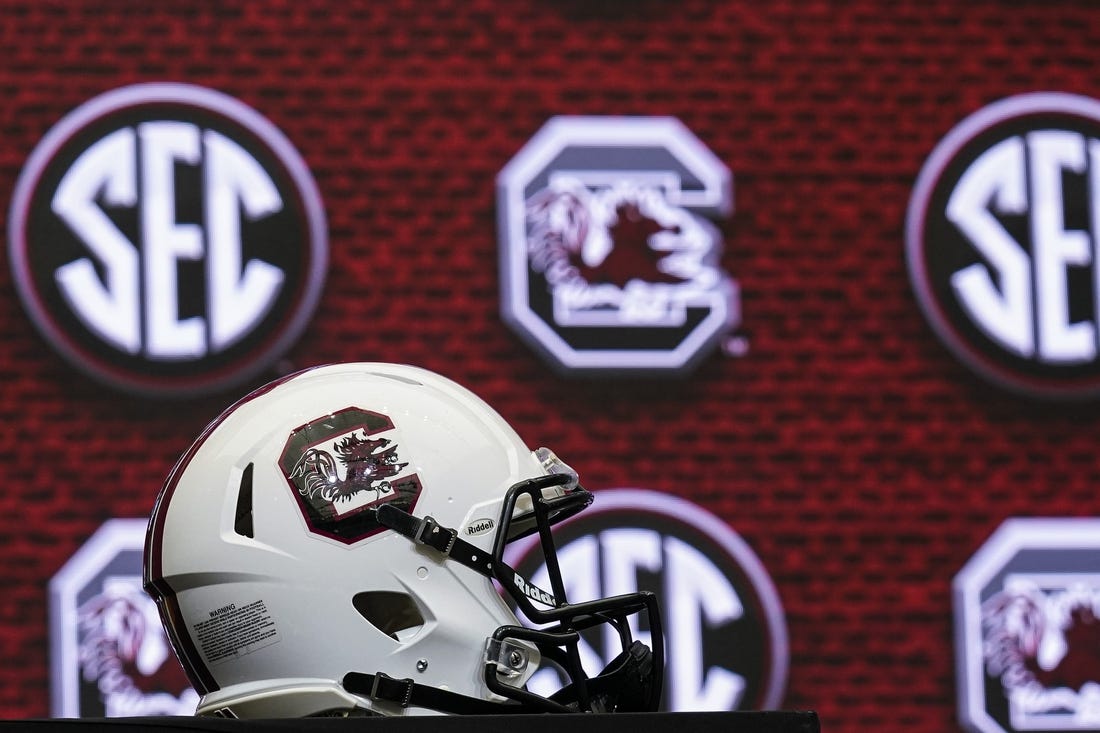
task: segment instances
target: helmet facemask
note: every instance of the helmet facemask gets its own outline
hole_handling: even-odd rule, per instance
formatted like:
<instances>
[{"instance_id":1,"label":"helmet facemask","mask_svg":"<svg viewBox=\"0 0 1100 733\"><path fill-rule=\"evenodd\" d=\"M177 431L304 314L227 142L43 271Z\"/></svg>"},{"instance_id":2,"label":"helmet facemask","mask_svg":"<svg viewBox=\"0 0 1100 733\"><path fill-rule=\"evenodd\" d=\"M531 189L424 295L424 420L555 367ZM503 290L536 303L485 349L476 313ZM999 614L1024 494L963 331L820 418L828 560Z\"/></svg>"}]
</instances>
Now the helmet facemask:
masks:
<instances>
[{"instance_id":1,"label":"helmet facemask","mask_svg":"<svg viewBox=\"0 0 1100 733\"><path fill-rule=\"evenodd\" d=\"M377 521L420 545L424 545L496 582L534 627L500 625L485 642L484 680L489 690L509 701L499 704L387 677L382 669L375 675L353 672L343 678L347 691L403 705L428 707L450 713L520 713L631 712L656 710L660 702L664 660L661 621L656 596L646 591L574 603L568 602L551 527L590 505L594 497L579 484L577 474L550 451L542 447L534 454L548 473L513 484L504 495L491 554L463 540L455 529L440 526L430 515L420 519L391 504L377 508ZM582 667L579 647L582 632L605 625L613 630L623 650L598 674L589 676ZM550 589L539 588L504 561L507 544L535 534L545 562ZM566 684L548 697L529 690L521 683L530 676L529 664L536 655L559 672ZM629 619L644 613L649 626L653 649L633 638Z\"/></svg>"},{"instance_id":2,"label":"helmet facemask","mask_svg":"<svg viewBox=\"0 0 1100 733\"><path fill-rule=\"evenodd\" d=\"M655 710L659 699L663 655L657 606L652 594L632 593L596 601L577 584L580 573L564 584L550 527L586 507L593 497L578 484L576 473L545 449L532 452L511 426L477 395L440 375L406 365L355 363L316 367L280 379L247 395L218 416L185 452L162 487L150 519L145 552L144 585L159 605L165 629L200 698L198 714L251 718L300 717L333 713L395 715ZM547 576L523 577L505 559L505 547L509 554L530 543L546 557ZM603 633L607 657L617 657L601 674L586 641ZM255 644L248 634L262 627L270 643ZM552 665L561 679L546 685L532 676L553 678ZM651 651L636 639L652 633ZM565 588L586 601L569 603ZM535 627L520 626L518 612Z\"/></svg>"}]
</instances>

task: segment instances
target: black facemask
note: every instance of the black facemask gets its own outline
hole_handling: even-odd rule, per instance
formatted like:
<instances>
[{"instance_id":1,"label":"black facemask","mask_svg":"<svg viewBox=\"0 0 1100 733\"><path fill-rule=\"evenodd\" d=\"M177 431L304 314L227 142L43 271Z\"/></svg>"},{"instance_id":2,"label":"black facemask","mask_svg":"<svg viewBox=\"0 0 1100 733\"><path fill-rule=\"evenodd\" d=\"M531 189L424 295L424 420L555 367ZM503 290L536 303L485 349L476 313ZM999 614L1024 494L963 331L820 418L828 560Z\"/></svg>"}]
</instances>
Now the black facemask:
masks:
<instances>
[{"instance_id":1,"label":"black facemask","mask_svg":"<svg viewBox=\"0 0 1100 733\"><path fill-rule=\"evenodd\" d=\"M660 703L664 661L661 621L656 596L646 591L575 603L568 603L550 526L586 508L593 496L576 482L576 473L565 470L521 481L506 492L491 556L460 538L456 530L439 526L431 517L417 518L389 504L377 508L377 521L419 544L430 546L454 560L499 583L521 612L539 629L502 625L487 642L484 671L487 688L511 702L494 703L378 674L348 673L343 685L351 692L406 706L419 706L457 714L577 712L640 712L657 710ZM507 543L537 533L551 588L540 589L503 561ZM579 647L583 631L605 625L614 630L623 650L598 674L590 677L582 668ZM526 664L526 648L536 647L545 663L553 667L567 680L560 690L546 697L508 683ZM644 613L652 641L652 649L632 638L629 619Z\"/></svg>"}]
</instances>

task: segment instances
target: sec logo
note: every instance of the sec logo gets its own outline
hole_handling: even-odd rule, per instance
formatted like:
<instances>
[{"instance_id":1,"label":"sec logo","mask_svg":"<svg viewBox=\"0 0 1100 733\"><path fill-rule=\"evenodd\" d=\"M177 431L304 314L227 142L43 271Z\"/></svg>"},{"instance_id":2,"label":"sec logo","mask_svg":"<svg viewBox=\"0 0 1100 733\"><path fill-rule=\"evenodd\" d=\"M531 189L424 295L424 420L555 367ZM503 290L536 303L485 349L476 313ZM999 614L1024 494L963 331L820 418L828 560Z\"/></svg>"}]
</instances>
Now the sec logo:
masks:
<instances>
[{"instance_id":1,"label":"sec logo","mask_svg":"<svg viewBox=\"0 0 1100 733\"><path fill-rule=\"evenodd\" d=\"M1018 95L992 104L959 123L934 150L919 175L910 201L906 229L906 248L910 278L920 306L934 331L958 359L989 382L1024 395L1042 398L1100 397L1100 270L1097 244L1100 233L1100 102L1080 96L1052 93Z\"/></svg>"},{"instance_id":2,"label":"sec logo","mask_svg":"<svg viewBox=\"0 0 1100 733\"><path fill-rule=\"evenodd\" d=\"M253 109L219 92L184 84L141 84L108 92L76 109L50 130L30 156L16 185L9 218L9 253L16 285L27 312L48 342L77 368L109 385L138 394L158 396L188 395L232 387L268 367L298 336L309 320L320 294L327 265L327 231L320 196L305 163L284 135Z\"/></svg>"}]
</instances>

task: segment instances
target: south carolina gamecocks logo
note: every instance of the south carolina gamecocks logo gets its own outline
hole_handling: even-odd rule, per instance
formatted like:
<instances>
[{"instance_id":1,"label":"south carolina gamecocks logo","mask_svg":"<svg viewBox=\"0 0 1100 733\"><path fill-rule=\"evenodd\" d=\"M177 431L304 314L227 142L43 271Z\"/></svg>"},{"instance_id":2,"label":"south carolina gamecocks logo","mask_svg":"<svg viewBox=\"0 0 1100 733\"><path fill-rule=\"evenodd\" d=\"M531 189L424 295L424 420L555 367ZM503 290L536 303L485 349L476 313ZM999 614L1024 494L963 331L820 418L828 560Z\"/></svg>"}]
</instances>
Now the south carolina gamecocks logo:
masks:
<instances>
[{"instance_id":1,"label":"south carolina gamecocks logo","mask_svg":"<svg viewBox=\"0 0 1100 733\"><path fill-rule=\"evenodd\" d=\"M719 266L723 238L711 219L728 217L732 210L732 178L728 169L686 128L673 118L558 117L547 123L502 171L498 180L503 317L510 326L557 369L577 373L627 373L657 375L689 371L740 323L738 286Z\"/></svg>"},{"instance_id":2,"label":"south carolina gamecocks logo","mask_svg":"<svg viewBox=\"0 0 1100 733\"><path fill-rule=\"evenodd\" d=\"M1094 571L1100 561L1100 524L1094 519L1019 518L1007 520L955 577L956 650L958 655L960 718L969 729L986 733L1014 733L1018 731L1100 731L1100 576Z\"/></svg>"},{"instance_id":3,"label":"south carolina gamecocks logo","mask_svg":"<svg viewBox=\"0 0 1100 733\"><path fill-rule=\"evenodd\" d=\"M390 483L386 479L394 476L408 464L398 462L395 445L387 438L372 439L355 431L331 445L331 451L314 448L307 450L294 466L290 477L304 484L299 492L314 502L321 501L330 503L334 511L339 512L342 504L349 509L351 504L363 505L355 499L365 494L366 503L373 503L381 498L395 495ZM340 476L340 465L344 475Z\"/></svg>"},{"instance_id":4,"label":"south carolina gamecocks logo","mask_svg":"<svg viewBox=\"0 0 1100 733\"><path fill-rule=\"evenodd\" d=\"M552 294L557 321L564 324L683 325L689 304L720 281L720 271L703 259L717 247L717 232L684 209L671 205L661 189L621 180L611 187L597 191L590 190L580 180L565 178L535 195L527 203L527 218L530 226L529 253L533 269L545 276Z\"/></svg>"},{"instance_id":5,"label":"south carolina gamecocks logo","mask_svg":"<svg viewBox=\"0 0 1100 733\"><path fill-rule=\"evenodd\" d=\"M407 470L409 462L402 459L402 442L399 432L388 417L371 411L350 407L317 419L296 429L289 438L280 459L280 466L311 531L350 544L382 531L371 510L383 503L391 503L410 512L421 491L419 476Z\"/></svg>"},{"instance_id":6,"label":"south carolina gamecocks logo","mask_svg":"<svg viewBox=\"0 0 1100 733\"><path fill-rule=\"evenodd\" d=\"M51 716L63 718L192 715L199 699L172 652L153 600L141 590L142 558L147 523L145 519L110 519L76 552L50 582L51 670Z\"/></svg>"}]
</instances>

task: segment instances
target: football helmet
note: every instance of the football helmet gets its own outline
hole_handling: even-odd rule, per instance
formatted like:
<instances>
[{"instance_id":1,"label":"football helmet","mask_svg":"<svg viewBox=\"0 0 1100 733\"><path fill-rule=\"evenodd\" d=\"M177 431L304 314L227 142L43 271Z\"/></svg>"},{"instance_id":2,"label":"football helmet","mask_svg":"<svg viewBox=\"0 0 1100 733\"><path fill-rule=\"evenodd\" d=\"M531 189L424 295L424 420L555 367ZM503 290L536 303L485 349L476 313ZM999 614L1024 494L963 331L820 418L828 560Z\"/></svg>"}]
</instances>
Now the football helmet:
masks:
<instances>
[{"instance_id":1,"label":"football helmet","mask_svg":"<svg viewBox=\"0 0 1100 733\"><path fill-rule=\"evenodd\" d=\"M250 393L215 419L178 461L162 487L149 523L144 559L144 586L157 603L169 639L200 698L197 713L241 718L371 714L388 715L646 711L658 708L664 667L660 615L655 596L644 592L569 603L549 527L592 502L574 471L547 449L530 450L505 420L472 392L435 373L411 366L353 362L298 371ZM504 561L505 545L527 535L541 548L549 575L548 588L537 587ZM578 648L582 633L606 633L621 641L621 652L599 673L584 672ZM550 695L539 695L525 687L536 668L555 667L563 685ZM631 636L645 619L653 649ZM531 622L522 626L503 595Z\"/></svg>"}]
</instances>

